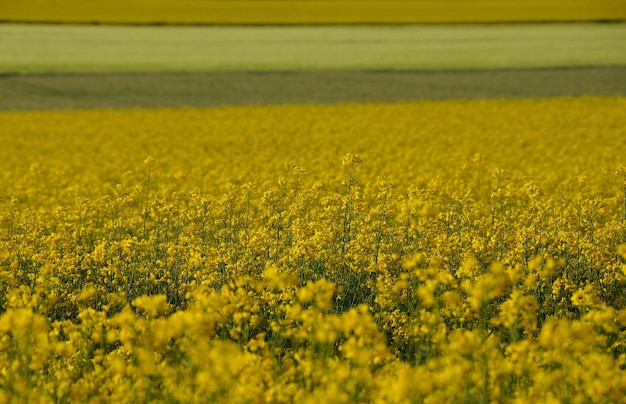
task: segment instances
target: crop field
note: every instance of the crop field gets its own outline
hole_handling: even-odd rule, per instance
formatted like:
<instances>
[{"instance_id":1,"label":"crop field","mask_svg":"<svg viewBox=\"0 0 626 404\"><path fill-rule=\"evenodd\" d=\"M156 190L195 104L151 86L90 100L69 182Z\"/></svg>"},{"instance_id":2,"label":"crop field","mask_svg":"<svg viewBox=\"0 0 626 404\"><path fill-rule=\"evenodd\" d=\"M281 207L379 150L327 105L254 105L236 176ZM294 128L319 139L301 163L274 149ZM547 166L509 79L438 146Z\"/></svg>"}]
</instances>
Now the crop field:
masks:
<instances>
[{"instance_id":1,"label":"crop field","mask_svg":"<svg viewBox=\"0 0 626 404\"><path fill-rule=\"evenodd\" d=\"M0 403L445 403L620 403L626 396L626 10L622 0L353 0L243 1L153 0L0 0Z\"/></svg>"},{"instance_id":2,"label":"crop field","mask_svg":"<svg viewBox=\"0 0 626 404\"><path fill-rule=\"evenodd\" d=\"M0 21L73 23L144 24L252 24L256 25L277 24L291 25L304 24L368 24L467 23L574 21L623 21L626 17L626 9L622 0L416 0L248 0L87 0L0 0Z\"/></svg>"},{"instance_id":3,"label":"crop field","mask_svg":"<svg viewBox=\"0 0 626 404\"><path fill-rule=\"evenodd\" d=\"M0 110L51 110L140 107L146 108L191 106L198 107L301 104L378 103L417 100L524 98L595 95L600 96L617 96L626 94L626 66L586 67L543 69L499 69L436 71L377 71L231 72L176 72L83 74L16 74L0 76Z\"/></svg>"},{"instance_id":4,"label":"crop field","mask_svg":"<svg viewBox=\"0 0 626 404\"><path fill-rule=\"evenodd\" d=\"M190 71L228 71L378 70L525 68L577 66L603 66L626 65L626 23L603 24L583 23L562 24L475 25L467 24L448 25L292 27L179 27L29 25L11 24L0 25L0 72L12 73Z\"/></svg>"},{"instance_id":5,"label":"crop field","mask_svg":"<svg viewBox=\"0 0 626 404\"><path fill-rule=\"evenodd\" d=\"M616 96L626 94L626 24L561 24L393 26L189 27L92 26L29 24L0 24L0 110L39 109L256 105L295 103L390 102L429 99L522 98L582 95Z\"/></svg>"},{"instance_id":6,"label":"crop field","mask_svg":"<svg viewBox=\"0 0 626 404\"><path fill-rule=\"evenodd\" d=\"M626 149L626 99L622 97L568 97L539 100L478 100L330 106L297 105L195 109L152 109L1 113L0 286L0 399L21 401L250 402L407 402L620 401L626 391L626 288L626 169L622 164Z\"/></svg>"}]
</instances>

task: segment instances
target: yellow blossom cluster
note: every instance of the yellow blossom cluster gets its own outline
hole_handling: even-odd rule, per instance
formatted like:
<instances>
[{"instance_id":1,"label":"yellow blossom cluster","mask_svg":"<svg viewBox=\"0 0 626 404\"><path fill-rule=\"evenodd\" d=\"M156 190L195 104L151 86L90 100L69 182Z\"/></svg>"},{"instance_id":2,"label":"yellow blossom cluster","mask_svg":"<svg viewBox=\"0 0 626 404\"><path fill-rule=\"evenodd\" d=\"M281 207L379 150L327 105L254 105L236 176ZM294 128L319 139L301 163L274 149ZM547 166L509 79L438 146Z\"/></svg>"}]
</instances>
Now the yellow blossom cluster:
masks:
<instances>
[{"instance_id":1,"label":"yellow blossom cluster","mask_svg":"<svg viewBox=\"0 0 626 404\"><path fill-rule=\"evenodd\" d=\"M585 97L538 100L451 101L367 105L246 107L233 108L0 113L0 402L381 402L621 402L626 395L626 141L626 99Z\"/></svg>"}]
</instances>

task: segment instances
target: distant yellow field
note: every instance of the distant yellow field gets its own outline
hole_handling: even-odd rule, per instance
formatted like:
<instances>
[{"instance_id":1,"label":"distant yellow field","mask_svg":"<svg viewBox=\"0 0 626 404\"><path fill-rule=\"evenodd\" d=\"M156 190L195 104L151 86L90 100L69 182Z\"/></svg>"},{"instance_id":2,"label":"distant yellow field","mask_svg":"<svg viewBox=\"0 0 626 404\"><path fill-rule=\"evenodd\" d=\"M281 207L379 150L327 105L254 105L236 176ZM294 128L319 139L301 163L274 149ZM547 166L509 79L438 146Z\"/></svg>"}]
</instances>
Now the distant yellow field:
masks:
<instances>
[{"instance_id":1,"label":"distant yellow field","mask_svg":"<svg viewBox=\"0 0 626 404\"><path fill-rule=\"evenodd\" d=\"M326 24L355 23L426 23L559 21L626 20L626 6L623 0L445 0L404 1L400 0L382 1L378 0L366 1L349 0L331 1L318 0L290 1L208 1L186 0L95 0L91 1L71 0L48 1L44 0L0 0L0 21L21 21L83 23L97 22L102 23L244 24Z\"/></svg>"}]
</instances>

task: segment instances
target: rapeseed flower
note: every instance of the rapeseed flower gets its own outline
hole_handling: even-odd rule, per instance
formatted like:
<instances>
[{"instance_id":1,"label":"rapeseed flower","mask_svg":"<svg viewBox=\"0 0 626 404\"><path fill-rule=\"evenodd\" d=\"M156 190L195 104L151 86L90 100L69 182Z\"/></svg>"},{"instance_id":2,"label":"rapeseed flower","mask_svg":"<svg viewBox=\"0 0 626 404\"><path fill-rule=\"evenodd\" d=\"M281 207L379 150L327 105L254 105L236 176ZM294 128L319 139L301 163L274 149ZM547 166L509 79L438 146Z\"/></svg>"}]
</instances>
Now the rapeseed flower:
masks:
<instances>
[{"instance_id":1,"label":"rapeseed flower","mask_svg":"<svg viewBox=\"0 0 626 404\"><path fill-rule=\"evenodd\" d=\"M0 402L114 401L119 402L313 402L489 402L620 402L626 390L626 319L624 285L626 274L624 166L626 103L622 97L573 99L425 102L382 105L295 106L204 109L1 113L0 182Z\"/></svg>"}]
</instances>

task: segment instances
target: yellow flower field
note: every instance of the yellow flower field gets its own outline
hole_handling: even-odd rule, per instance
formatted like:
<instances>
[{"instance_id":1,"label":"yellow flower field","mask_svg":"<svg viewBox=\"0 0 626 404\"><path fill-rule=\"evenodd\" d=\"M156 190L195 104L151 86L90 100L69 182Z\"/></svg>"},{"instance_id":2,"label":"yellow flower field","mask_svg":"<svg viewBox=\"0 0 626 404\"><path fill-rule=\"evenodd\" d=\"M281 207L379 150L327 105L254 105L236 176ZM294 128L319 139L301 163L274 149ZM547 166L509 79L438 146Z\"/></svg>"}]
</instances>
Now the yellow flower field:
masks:
<instances>
[{"instance_id":1,"label":"yellow flower field","mask_svg":"<svg viewBox=\"0 0 626 404\"><path fill-rule=\"evenodd\" d=\"M618 21L626 19L626 12L622 0L471 0L331 0L151 0L56 0L52 2L45 0L0 0L0 21L55 22L69 23L166 24L362 24L382 23L389 24L434 23L455 23L575 21Z\"/></svg>"},{"instance_id":2,"label":"yellow flower field","mask_svg":"<svg viewBox=\"0 0 626 404\"><path fill-rule=\"evenodd\" d=\"M626 98L581 97L540 100L443 101L371 105L238 107L204 109L0 112L0 402L534 402L621 402L626 394Z\"/></svg>"}]
</instances>

